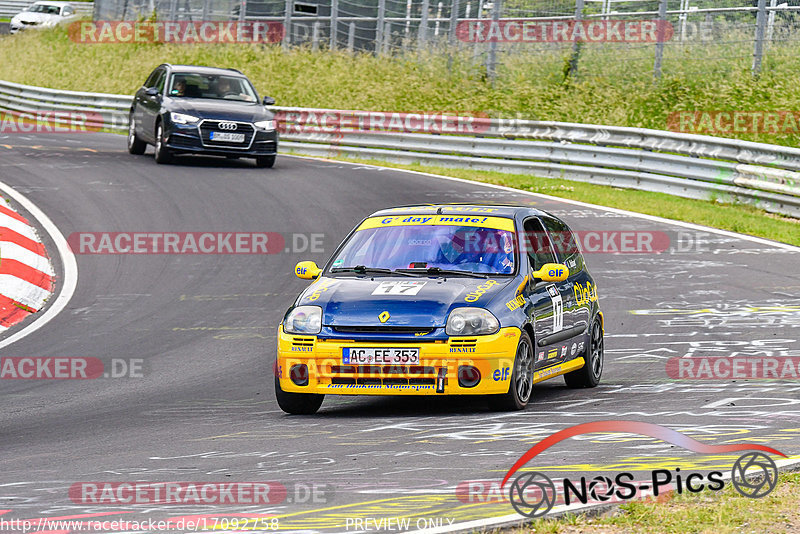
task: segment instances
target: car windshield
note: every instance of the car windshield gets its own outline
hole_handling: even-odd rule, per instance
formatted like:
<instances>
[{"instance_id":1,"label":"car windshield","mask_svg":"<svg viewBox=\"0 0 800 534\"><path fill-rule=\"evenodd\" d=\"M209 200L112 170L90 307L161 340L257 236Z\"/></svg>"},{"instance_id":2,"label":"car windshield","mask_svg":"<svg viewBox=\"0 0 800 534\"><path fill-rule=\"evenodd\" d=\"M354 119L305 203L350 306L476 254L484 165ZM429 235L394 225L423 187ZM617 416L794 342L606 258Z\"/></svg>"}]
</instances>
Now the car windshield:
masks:
<instances>
[{"instance_id":1,"label":"car windshield","mask_svg":"<svg viewBox=\"0 0 800 534\"><path fill-rule=\"evenodd\" d=\"M247 102L257 102L257 96L250 82L245 78L239 76L205 75L190 73L177 73L172 75L167 93L172 97L215 99L231 100Z\"/></svg>"},{"instance_id":2,"label":"car windshield","mask_svg":"<svg viewBox=\"0 0 800 534\"><path fill-rule=\"evenodd\" d=\"M28 11L30 12L39 13L51 14L58 15L60 12L60 7L51 5L41 4L35 4L30 7Z\"/></svg>"},{"instance_id":3,"label":"car windshield","mask_svg":"<svg viewBox=\"0 0 800 534\"><path fill-rule=\"evenodd\" d=\"M497 228L451 224L428 224L369 227L387 218L374 218L366 220L344 245L330 266L332 271L359 266L383 269L432 269L453 270L471 273L512 274L515 269L515 235L513 231ZM499 226L514 228L511 219L497 219L505 222Z\"/></svg>"}]
</instances>

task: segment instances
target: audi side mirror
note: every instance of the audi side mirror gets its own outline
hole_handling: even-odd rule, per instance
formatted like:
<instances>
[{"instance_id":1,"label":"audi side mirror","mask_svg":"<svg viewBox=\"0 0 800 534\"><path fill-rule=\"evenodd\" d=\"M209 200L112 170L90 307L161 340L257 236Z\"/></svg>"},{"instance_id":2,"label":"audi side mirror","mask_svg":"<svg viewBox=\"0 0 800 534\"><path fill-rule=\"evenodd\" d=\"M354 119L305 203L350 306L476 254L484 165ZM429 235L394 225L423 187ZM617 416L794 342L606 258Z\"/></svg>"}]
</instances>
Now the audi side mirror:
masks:
<instances>
[{"instance_id":1,"label":"audi side mirror","mask_svg":"<svg viewBox=\"0 0 800 534\"><path fill-rule=\"evenodd\" d=\"M273 97L265 96L262 101L262 104L266 106L270 106L275 104L275 100Z\"/></svg>"}]
</instances>

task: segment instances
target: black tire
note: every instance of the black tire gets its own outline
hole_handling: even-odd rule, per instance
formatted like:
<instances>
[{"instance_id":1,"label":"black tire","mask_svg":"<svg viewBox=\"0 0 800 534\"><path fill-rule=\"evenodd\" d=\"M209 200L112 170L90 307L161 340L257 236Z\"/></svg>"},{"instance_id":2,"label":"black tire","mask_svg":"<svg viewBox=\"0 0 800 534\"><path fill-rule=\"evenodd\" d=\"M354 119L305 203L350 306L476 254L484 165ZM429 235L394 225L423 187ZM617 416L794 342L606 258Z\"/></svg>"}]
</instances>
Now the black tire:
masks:
<instances>
[{"instance_id":1,"label":"black tire","mask_svg":"<svg viewBox=\"0 0 800 534\"><path fill-rule=\"evenodd\" d=\"M488 397L490 409L497 411L513 411L525 409L532 396L534 366L533 353L533 345L529 335L523 330L521 334L513 364L514 369L510 379L508 392L504 394L492 395Z\"/></svg>"},{"instance_id":2,"label":"black tire","mask_svg":"<svg viewBox=\"0 0 800 534\"><path fill-rule=\"evenodd\" d=\"M276 155L272 155L270 156L260 156L256 158L256 166L260 168L271 168L274 166L276 159Z\"/></svg>"},{"instance_id":3,"label":"black tire","mask_svg":"<svg viewBox=\"0 0 800 534\"><path fill-rule=\"evenodd\" d=\"M286 392L281 389L279 377L275 376L275 391L278 404L283 411L290 414L299 415L310 415L316 413L320 407L324 399L324 395L320 394L300 393Z\"/></svg>"},{"instance_id":4,"label":"black tire","mask_svg":"<svg viewBox=\"0 0 800 534\"><path fill-rule=\"evenodd\" d=\"M604 359L604 345L602 325L599 316L593 322L590 334L589 344L586 350L585 356L586 362L584 366L579 369L564 375L566 385L571 388L591 388L596 387L599 383L602 375Z\"/></svg>"},{"instance_id":5,"label":"black tire","mask_svg":"<svg viewBox=\"0 0 800 534\"><path fill-rule=\"evenodd\" d=\"M127 146L129 153L135 155L140 155L144 154L147 144L136 136L135 125L135 121L132 113L129 120L129 128Z\"/></svg>"},{"instance_id":6,"label":"black tire","mask_svg":"<svg viewBox=\"0 0 800 534\"><path fill-rule=\"evenodd\" d=\"M170 162L172 158L171 154L164 144L163 131L162 123L159 122L156 127L155 142L155 161L159 164L165 164Z\"/></svg>"}]
</instances>

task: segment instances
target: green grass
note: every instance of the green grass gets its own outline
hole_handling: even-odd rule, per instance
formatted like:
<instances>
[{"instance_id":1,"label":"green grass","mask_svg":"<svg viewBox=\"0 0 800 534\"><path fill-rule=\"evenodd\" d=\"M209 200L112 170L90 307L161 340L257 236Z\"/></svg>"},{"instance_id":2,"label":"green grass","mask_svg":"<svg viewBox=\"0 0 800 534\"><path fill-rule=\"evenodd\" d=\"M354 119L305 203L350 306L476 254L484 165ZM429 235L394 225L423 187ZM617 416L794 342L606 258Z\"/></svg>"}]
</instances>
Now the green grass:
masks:
<instances>
[{"instance_id":1,"label":"green grass","mask_svg":"<svg viewBox=\"0 0 800 534\"><path fill-rule=\"evenodd\" d=\"M502 55L495 84L488 81L481 61L474 61L471 46L376 58L369 54L334 53L298 48L287 52L273 45L81 44L70 41L65 27L48 31L33 32L0 42L0 57L25 57L24 70L14 61L0 62L0 79L63 89L132 94L154 67L161 62L189 63L236 67L250 76L261 93L274 96L281 105L343 109L414 111L485 112L492 115L666 129L669 113L681 110L800 110L800 56L792 42L770 44L764 64L764 73L758 80L749 75L753 51L747 36L728 35L729 41L741 38L744 42L696 45L667 44L662 82L653 84L653 47L583 46L578 79L563 78L569 48L520 47ZM800 143L800 135L793 131L787 134L742 134L740 138L789 145Z\"/></svg>"},{"instance_id":2,"label":"green grass","mask_svg":"<svg viewBox=\"0 0 800 534\"><path fill-rule=\"evenodd\" d=\"M610 514L598 517L572 516L556 520L538 520L523 528L502 530L505 534L540 533L555 533L616 534L620 533L667 534L700 533L705 534L764 533L791 533L800 530L800 511L797 506L800 495L800 473L781 474L777 487L770 495L761 499L752 499L741 496L729 486L719 493L711 492L676 495L664 501L638 501L622 505Z\"/></svg>"},{"instance_id":3,"label":"green grass","mask_svg":"<svg viewBox=\"0 0 800 534\"><path fill-rule=\"evenodd\" d=\"M746 205L722 204L714 202L682 198L661 193L623 189L594 184L524 175L465 169L456 169L417 165L404 165L373 160L361 160L349 158L333 158L343 160L418 171L500 185L532 192L540 193L682 221L723 229L800 246L800 220L776 216Z\"/></svg>"}]
</instances>

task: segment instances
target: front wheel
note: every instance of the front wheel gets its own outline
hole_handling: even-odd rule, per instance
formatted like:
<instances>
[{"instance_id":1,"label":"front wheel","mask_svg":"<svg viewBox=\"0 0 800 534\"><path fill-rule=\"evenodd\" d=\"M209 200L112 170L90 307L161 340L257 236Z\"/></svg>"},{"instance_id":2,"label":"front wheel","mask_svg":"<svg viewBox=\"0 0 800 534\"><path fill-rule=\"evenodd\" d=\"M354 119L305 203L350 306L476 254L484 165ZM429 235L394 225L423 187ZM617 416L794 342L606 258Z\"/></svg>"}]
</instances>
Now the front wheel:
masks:
<instances>
[{"instance_id":1,"label":"front wheel","mask_svg":"<svg viewBox=\"0 0 800 534\"><path fill-rule=\"evenodd\" d=\"M144 154L146 147L146 143L140 139L136 134L135 120L132 113L129 120L129 130L127 143L127 147L130 154L136 155L140 155Z\"/></svg>"},{"instance_id":2,"label":"front wheel","mask_svg":"<svg viewBox=\"0 0 800 534\"><path fill-rule=\"evenodd\" d=\"M256 166L260 168L271 168L274 166L276 159L276 155L272 155L270 156L258 156L256 159Z\"/></svg>"},{"instance_id":3,"label":"front wheel","mask_svg":"<svg viewBox=\"0 0 800 534\"><path fill-rule=\"evenodd\" d=\"M593 322L590 335L589 347L587 348L585 365L581 368L575 371L565 374L564 378L567 386L571 388L590 388L595 387L599 384L603 369L604 353L604 347L603 332L601 322L598 316Z\"/></svg>"},{"instance_id":4,"label":"front wheel","mask_svg":"<svg viewBox=\"0 0 800 534\"><path fill-rule=\"evenodd\" d=\"M324 399L324 395L320 394L287 392L283 391L280 385L280 379L275 375L275 391L278 404L283 411L290 414L301 415L310 415L316 413L320 407Z\"/></svg>"},{"instance_id":5,"label":"front wheel","mask_svg":"<svg viewBox=\"0 0 800 534\"><path fill-rule=\"evenodd\" d=\"M169 163L171 160L171 155L165 145L165 141L163 135L163 128L161 123L159 123L156 128L155 145L155 161L159 164Z\"/></svg>"},{"instance_id":6,"label":"front wheel","mask_svg":"<svg viewBox=\"0 0 800 534\"><path fill-rule=\"evenodd\" d=\"M514 361L514 368L511 378L508 393L488 396L490 408L496 411L513 411L525 409L532 395L534 367L532 342L529 335L523 329L520 338Z\"/></svg>"}]
</instances>

